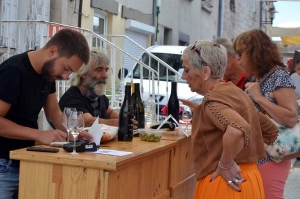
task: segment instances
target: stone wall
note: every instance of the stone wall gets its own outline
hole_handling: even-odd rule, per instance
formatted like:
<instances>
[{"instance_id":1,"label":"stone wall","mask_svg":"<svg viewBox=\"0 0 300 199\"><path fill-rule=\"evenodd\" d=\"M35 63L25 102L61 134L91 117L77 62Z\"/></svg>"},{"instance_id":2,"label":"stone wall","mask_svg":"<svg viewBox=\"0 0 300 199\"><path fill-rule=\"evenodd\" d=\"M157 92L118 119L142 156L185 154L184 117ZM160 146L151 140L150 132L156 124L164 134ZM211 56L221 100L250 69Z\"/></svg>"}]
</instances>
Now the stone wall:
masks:
<instances>
[{"instance_id":1,"label":"stone wall","mask_svg":"<svg viewBox=\"0 0 300 199\"><path fill-rule=\"evenodd\" d=\"M51 0L50 7L50 21L67 25L76 26L78 26L78 18L80 14L79 11L79 1Z\"/></svg>"},{"instance_id":2,"label":"stone wall","mask_svg":"<svg viewBox=\"0 0 300 199\"><path fill-rule=\"evenodd\" d=\"M260 1L246 0L240 1L236 0L235 3L235 12L230 11L230 0L224 0L223 6L224 8L223 16L223 20L222 37L224 37L230 40L232 40L241 33L248 30L261 27L260 26Z\"/></svg>"}]
</instances>

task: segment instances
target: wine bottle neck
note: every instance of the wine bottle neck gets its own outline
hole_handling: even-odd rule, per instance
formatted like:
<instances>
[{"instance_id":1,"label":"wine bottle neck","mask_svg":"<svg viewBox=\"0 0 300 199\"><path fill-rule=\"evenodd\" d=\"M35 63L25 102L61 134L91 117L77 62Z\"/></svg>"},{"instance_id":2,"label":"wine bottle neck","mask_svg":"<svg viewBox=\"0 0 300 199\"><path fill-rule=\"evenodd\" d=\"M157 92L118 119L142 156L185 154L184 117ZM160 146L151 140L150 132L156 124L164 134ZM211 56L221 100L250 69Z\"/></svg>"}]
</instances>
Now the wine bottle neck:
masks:
<instances>
[{"instance_id":1,"label":"wine bottle neck","mask_svg":"<svg viewBox=\"0 0 300 199\"><path fill-rule=\"evenodd\" d=\"M131 96L131 86L126 85L125 90L125 98L130 98Z\"/></svg>"},{"instance_id":2,"label":"wine bottle neck","mask_svg":"<svg viewBox=\"0 0 300 199\"><path fill-rule=\"evenodd\" d=\"M133 82L131 85L132 90L132 94L135 93L135 84Z\"/></svg>"},{"instance_id":3,"label":"wine bottle neck","mask_svg":"<svg viewBox=\"0 0 300 199\"><path fill-rule=\"evenodd\" d=\"M171 87L171 94L176 94L177 96L177 83L176 82L172 82Z\"/></svg>"},{"instance_id":4,"label":"wine bottle neck","mask_svg":"<svg viewBox=\"0 0 300 199\"><path fill-rule=\"evenodd\" d=\"M140 96L140 88L139 84L135 84L135 92L136 96Z\"/></svg>"}]
</instances>

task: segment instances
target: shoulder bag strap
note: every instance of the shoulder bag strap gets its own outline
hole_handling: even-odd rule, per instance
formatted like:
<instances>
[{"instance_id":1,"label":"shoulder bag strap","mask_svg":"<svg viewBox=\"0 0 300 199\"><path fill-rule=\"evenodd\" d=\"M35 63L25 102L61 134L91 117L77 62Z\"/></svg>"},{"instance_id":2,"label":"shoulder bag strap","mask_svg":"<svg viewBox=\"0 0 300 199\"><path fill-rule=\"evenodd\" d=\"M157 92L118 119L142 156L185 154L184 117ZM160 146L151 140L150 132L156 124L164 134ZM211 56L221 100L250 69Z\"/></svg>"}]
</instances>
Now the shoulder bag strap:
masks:
<instances>
[{"instance_id":1,"label":"shoulder bag strap","mask_svg":"<svg viewBox=\"0 0 300 199\"><path fill-rule=\"evenodd\" d=\"M261 84L272 74L277 70L281 68L282 67L275 66L277 67L275 67L270 71L269 72L259 83L260 84Z\"/></svg>"},{"instance_id":2,"label":"shoulder bag strap","mask_svg":"<svg viewBox=\"0 0 300 199\"><path fill-rule=\"evenodd\" d=\"M277 67L275 67L270 71L269 72L259 83L260 86L271 74L272 74L277 70L281 68L282 67L275 66ZM261 106L260 108L263 114L266 114L267 116L271 118L271 117Z\"/></svg>"}]
</instances>

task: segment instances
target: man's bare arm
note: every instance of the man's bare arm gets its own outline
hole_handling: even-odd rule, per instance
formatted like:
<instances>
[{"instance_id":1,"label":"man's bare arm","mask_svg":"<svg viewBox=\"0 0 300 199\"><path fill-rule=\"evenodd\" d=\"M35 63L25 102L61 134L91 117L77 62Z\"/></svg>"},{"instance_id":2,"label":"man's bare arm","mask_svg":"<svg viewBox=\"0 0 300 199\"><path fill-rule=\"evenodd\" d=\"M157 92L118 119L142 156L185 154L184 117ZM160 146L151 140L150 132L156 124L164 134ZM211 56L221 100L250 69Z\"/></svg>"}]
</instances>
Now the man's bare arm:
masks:
<instances>
[{"instance_id":1,"label":"man's bare arm","mask_svg":"<svg viewBox=\"0 0 300 199\"><path fill-rule=\"evenodd\" d=\"M50 144L51 142L58 141L64 141L66 134L58 130L45 131L41 131L36 129L31 128L22 126L15 123L5 118L5 117L9 110L11 106L12 105L1 100L0 101L0 136L13 139L26 140L32 140L39 141L46 144Z\"/></svg>"}]
</instances>

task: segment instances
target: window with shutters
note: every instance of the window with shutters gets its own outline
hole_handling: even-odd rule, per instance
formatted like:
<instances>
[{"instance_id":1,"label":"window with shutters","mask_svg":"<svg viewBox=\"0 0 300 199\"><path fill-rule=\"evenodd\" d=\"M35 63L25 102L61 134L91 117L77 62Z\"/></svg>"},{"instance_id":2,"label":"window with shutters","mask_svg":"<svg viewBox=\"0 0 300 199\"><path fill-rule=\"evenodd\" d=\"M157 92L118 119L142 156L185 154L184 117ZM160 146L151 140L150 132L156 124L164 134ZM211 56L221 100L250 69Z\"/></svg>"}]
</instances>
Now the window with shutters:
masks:
<instances>
[{"instance_id":1,"label":"window with shutters","mask_svg":"<svg viewBox=\"0 0 300 199\"><path fill-rule=\"evenodd\" d=\"M148 35L143 34L127 29L125 31L125 35L132 40L144 48L147 48L147 43ZM128 40L126 38L124 41L124 51L128 53L135 58L139 59L141 55L143 52L143 50ZM124 67L128 69L129 71L134 66L136 62L128 56L124 56Z\"/></svg>"},{"instance_id":2,"label":"window with shutters","mask_svg":"<svg viewBox=\"0 0 300 199\"><path fill-rule=\"evenodd\" d=\"M235 0L230 0L230 8L231 12L234 12L235 14Z\"/></svg>"},{"instance_id":3,"label":"window with shutters","mask_svg":"<svg viewBox=\"0 0 300 199\"><path fill-rule=\"evenodd\" d=\"M145 53L142 57L141 61L146 64L150 66L159 73L159 80L162 81L166 81L168 78L168 81L174 81L176 80L175 73L170 70L167 70L165 66L161 64L158 67L158 61L150 57ZM169 65L178 72L181 71L181 75L182 73L182 67L181 54L158 53L157 53L153 53L153 55L154 55ZM141 68L140 64L137 64L133 71L133 78L140 79ZM145 79L149 79L149 73L147 69L143 68L143 78ZM179 82L186 82L186 80L180 79ZM150 62L149 64L149 60L150 58Z\"/></svg>"},{"instance_id":4,"label":"window with shutters","mask_svg":"<svg viewBox=\"0 0 300 199\"><path fill-rule=\"evenodd\" d=\"M100 35L102 34L106 34L106 29L107 25L106 17L103 15L96 13L95 14L93 18L93 32ZM99 47L99 46L103 47L104 43L99 41L101 40L99 39L94 37L93 39L92 46L95 47Z\"/></svg>"},{"instance_id":5,"label":"window with shutters","mask_svg":"<svg viewBox=\"0 0 300 199\"><path fill-rule=\"evenodd\" d=\"M208 13L212 13L213 4L213 0L202 0L201 6L203 10L207 11Z\"/></svg>"}]
</instances>

